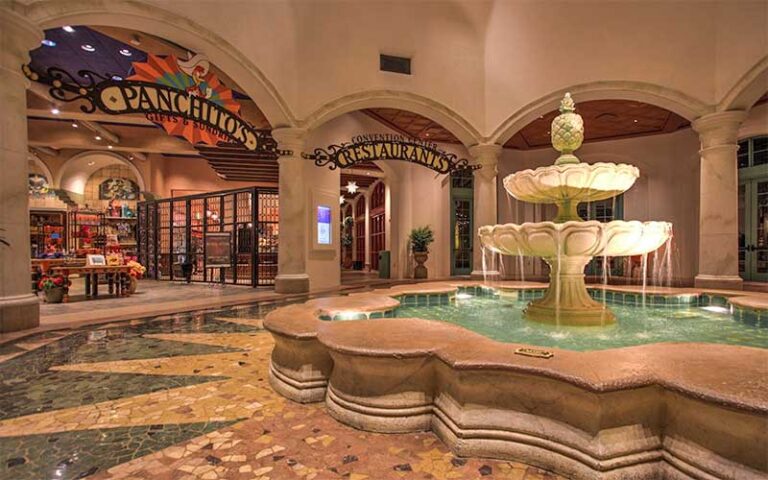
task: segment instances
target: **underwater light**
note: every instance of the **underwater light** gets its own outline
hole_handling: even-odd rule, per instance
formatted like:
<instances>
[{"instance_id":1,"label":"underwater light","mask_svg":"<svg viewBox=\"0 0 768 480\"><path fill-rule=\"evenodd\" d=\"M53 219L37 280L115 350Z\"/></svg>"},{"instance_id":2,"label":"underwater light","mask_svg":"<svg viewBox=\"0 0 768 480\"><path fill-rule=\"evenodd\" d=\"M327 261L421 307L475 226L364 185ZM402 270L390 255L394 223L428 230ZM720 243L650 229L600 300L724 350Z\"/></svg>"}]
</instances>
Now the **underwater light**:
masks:
<instances>
[{"instance_id":1,"label":"underwater light","mask_svg":"<svg viewBox=\"0 0 768 480\"><path fill-rule=\"evenodd\" d=\"M710 305L711 306L707 306L701 307L702 309L710 312L719 313L731 313L730 309L722 306L718 306Z\"/></svg>"},{"instance_id":2,"label":"underwater light","mask_svg":"<svg viewBox=\"0 0 768 480\"><path fill-rule=\"evenodd\" d=\"M359 318L362 314L362 312L350 311L346 311L342 312L339 312L337 315L338 318L342 320L353 320Z\"/></svg>"},{"instance_id":3,"label":"underwater light","mask_svg":"<svg viewBox=\"0 0 768 480\"><path fill-rule=\"evenodd\" d=\"M54 41L49 39L43 39L41 42L42 45L49 47L54 47L58 44Z\"/></svg>"},{"instance_id":4,"label":"underwater light","mask_svg":"<svg viewBox=\"0 0 768 480\"><path fill-rule=\"evenodd\" d=\"M72 27L68 25L66 25L62 27L63 30L68 33L74 33L75 31L76 30Z\"/></svg>"},{"instance_id":5,"label":"underwater light","mask_svg":"<svg viewBox=\"0 0 768 480\"><path fill-rule=\"evenodd\" d=\"M461 300L473 298L473 295L466 293L458 293L456 296L456 298Z\"/></svg>"}]
</instances>

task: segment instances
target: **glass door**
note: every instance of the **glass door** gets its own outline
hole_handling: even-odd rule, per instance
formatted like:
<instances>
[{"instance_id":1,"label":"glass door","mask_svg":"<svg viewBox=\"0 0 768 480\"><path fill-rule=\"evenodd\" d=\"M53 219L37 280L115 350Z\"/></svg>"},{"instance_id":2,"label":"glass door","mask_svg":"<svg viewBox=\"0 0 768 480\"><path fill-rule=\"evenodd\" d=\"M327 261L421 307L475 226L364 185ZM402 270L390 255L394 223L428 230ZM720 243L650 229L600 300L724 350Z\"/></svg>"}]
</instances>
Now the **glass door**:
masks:
<instances>
[{"instance_id":1,"label":"glass door","mask_svg":"<svg viewBox=\"0 0 768 480\"><path fill-rule=\"evenodd\" d=\"M471 171L465 170L460 170L451 174L451 208L451 238L450 242L451 254L451 275L470 275L473 268L473 242L475 233L473 223L473 175Z\"/></svg>"},{"instance_id":2,"label":"glass door","mask_svg":"<svg viewBox=\"0 0 768 480\"><path fill-rule=\"evenodd\" d=\"M452 268L451 275L470 275L472 268L472 241L473 233L472 220L473 202L471 198L458 198L454 197L452 203L451 234L451 246Z\"/></svg>"},{"instance_id":3,"label":"glass door","mask_svg":"<svg viewBox=\"0 0 768 480\"><path fill-rule=\"evenodd\" d=\"M742 278L751 281L768 281L768 178L763 179L747 180L739 184L739 268Z\"/></svg>"},{"instance_id":4,"label":"glass door","mask_svg":"<svg viewBox=\"0 0 768 480\"><path fill-rule=\"evenodd\" d=\"M768 135L741 140L738 145L737 162L739 179L738 202L738 228L739 236L738 240L739 272L743 279L749 281L768 281Z\"/></svg>"}]
</instances>

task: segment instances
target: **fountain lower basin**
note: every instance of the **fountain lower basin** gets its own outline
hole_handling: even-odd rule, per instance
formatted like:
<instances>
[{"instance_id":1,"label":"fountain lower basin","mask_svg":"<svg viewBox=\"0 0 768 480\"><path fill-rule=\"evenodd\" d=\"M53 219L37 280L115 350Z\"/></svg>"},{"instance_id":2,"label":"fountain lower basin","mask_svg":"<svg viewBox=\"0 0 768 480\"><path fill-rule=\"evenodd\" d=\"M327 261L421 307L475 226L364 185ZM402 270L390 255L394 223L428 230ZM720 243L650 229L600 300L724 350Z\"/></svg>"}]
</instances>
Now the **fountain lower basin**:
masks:
<instances>
[{"instance_id":1,"label":"fountain lower basin","mask_svg":"<svg viewBox=\"0 0 768 480\"><path fill-rule=\"evenodd\" d=\"M672 233L672 225L668 222L615 221L604 223L596 221L569 221L564 223L546 222L486 226L479 228L479 237L484 248L506 255L529 256L541 257L550 266L550 286L544 298L531 302L526 311L526 315L529 319L545 323L585 326L605 325L615 322L615 315L603 304L595 301L588 295L584 281L584 269L593 257L642 255L656 250L665 243Z\"/></svg>"},{"instance_id":2,"label":"fountain lower basin","mask_svg":"<svg viewBox=\"0 0 768 480\"><path fill-rule=\"evenodd\" d=\"M768 471L764 455L768 442L765 436L768 390L765 371L768 360L767 349L703 343L661 343L616 349L581 352L547 348L555 356L544 358L517 355L517 348L531 345L499 342L444 322L407 318L336 321L319 320L326 310L343 311L345 298L372 315L389 309L391 299L411 295L449 295L466 282L404 286L341 298L316 300L271 311L263 323L275 339L270 368L271 386L285 397L302 402L325 402L328 413L341 422L364 430L384 432L411 432L431 430L458 455L509 459L539 466L573 479L739 478L762 479Z\"/></svg>"}]
</instances>

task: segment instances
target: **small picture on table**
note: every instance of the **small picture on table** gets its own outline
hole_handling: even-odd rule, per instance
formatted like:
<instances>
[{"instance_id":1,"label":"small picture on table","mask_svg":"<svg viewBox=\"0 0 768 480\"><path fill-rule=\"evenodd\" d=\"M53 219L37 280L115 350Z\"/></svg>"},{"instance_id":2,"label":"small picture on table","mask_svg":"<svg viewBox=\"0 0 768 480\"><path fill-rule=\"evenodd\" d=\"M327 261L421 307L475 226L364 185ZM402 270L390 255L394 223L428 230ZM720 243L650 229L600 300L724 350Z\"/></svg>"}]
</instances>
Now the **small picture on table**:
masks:
<instances>
[{"instance_id":1,"label":"small picture on table","mask_svg":"<svg viewBox=\"0 0 768 480\"><path fill-rule=\"evenodd\" d=\"M86 260L86 266L106 266L106 260L104 255L87 255Z\"/></svg>"}]
</instances>

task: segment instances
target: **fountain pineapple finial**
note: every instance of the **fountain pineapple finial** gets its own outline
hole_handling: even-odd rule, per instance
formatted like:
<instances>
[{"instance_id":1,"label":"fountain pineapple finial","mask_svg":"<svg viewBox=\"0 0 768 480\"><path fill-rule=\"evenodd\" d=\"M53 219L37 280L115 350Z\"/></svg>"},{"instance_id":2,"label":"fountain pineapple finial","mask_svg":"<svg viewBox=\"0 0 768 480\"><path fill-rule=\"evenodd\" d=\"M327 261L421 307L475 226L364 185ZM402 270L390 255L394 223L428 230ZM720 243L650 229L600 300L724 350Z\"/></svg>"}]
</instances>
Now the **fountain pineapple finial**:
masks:
<instances>
[{"instance_id":1,"label":"fountain pineapple finial","mask_svg":"<svg viewBox=\"0 0 768 480\"><path fill-rule=\"evenodd\" d=\"M568 91L561 101L560 108L561 114L556 117L552 122L551 127L551 139L553 147L562 154L555 162L556 165L576 163L579 163L579 159L572 153L582 145L584 137L584 126L582 117L575 112L575 104Z\"/></svg>"}]
</instances>

